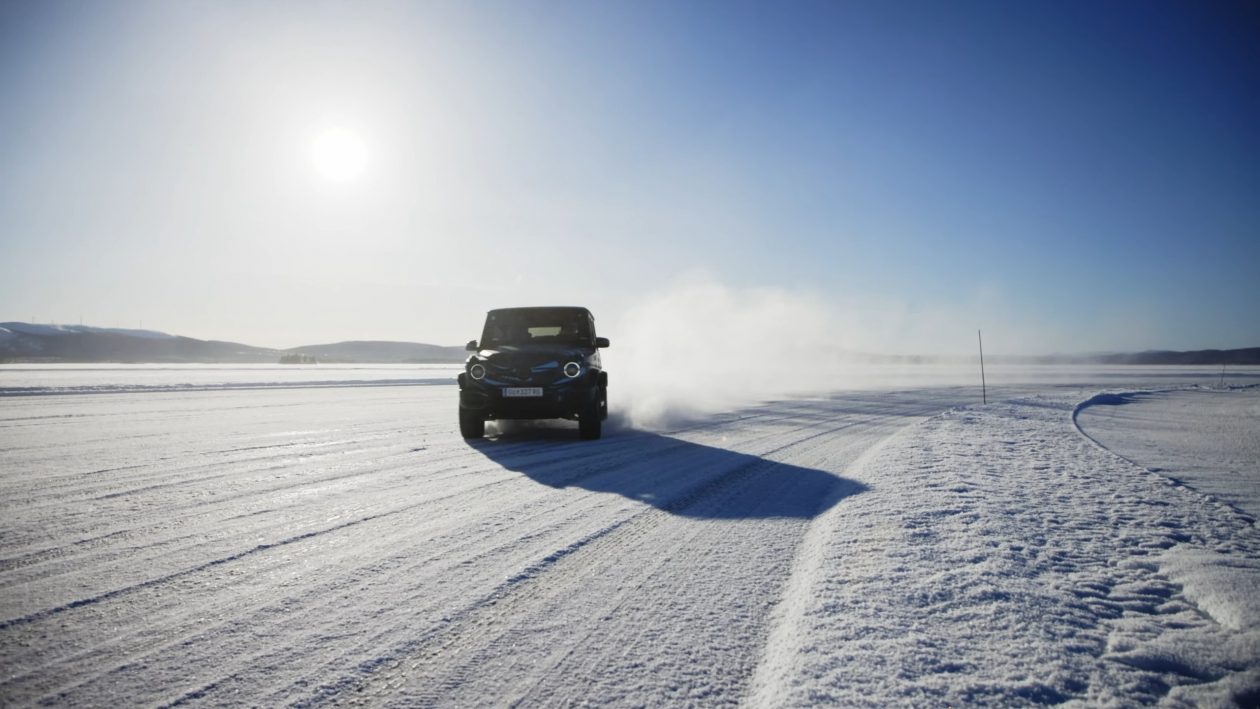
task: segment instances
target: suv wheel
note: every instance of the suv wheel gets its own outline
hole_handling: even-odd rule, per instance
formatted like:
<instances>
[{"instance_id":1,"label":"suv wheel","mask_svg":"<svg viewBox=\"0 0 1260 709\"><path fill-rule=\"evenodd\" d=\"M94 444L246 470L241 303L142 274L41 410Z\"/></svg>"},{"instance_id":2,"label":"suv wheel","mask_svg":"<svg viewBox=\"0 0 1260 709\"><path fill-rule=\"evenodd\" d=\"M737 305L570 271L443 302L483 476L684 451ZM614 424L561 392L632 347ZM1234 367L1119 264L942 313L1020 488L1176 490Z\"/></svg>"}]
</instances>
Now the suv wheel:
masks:
<instances>
[{"instance_id":1,"label":"suv wheel","mask_svg":"<svg viewBox=\"0 0 1260 709\"><path fill-rule=\"evenodd\" d=\"M601 438L602 426L602 421L600 401L596 398L589 403L581 413L579 417L579 429L580 437L584 440L593 440Z\"/></svg>"},{"instance_id":2,"label":"suv wheel","mask_svg":"<svg viewBox=\"0 0 1260 709\"><path fill-rule=\"evenodd\" d=\"M467 439L478 439L484 437L485 421L480 414L474 411L467 410L461 407L459 411L459 421L461 436Z\"/></svg>"}]
</instances>

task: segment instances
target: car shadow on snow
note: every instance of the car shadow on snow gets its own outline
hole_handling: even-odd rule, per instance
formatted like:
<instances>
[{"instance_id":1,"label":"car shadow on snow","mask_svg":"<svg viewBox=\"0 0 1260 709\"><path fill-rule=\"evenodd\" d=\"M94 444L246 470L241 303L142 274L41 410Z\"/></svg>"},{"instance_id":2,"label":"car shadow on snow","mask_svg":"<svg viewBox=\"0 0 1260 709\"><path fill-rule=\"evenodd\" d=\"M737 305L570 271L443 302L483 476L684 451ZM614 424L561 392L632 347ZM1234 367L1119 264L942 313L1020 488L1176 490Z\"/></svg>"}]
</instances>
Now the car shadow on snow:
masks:
<instances>
[{"instance_id":1,"label":"car shadow on snow","mask_svg":"<svg viewBox=\"0 0 1260 709\"><path fill-rule=\"evenodd\" d=\"M614 431L597 441L578 441L572 426L510 424L499 434L486 439L469 441L469 445L502 467L521 473L537 483L558 489L572 488L601 493L612 493L680 516L709 519L813 518L847 497L869 489L860 483L826 471L795 466L721 448L699 444L660 434L631 430Z\"/></svg>"}]
</instances>

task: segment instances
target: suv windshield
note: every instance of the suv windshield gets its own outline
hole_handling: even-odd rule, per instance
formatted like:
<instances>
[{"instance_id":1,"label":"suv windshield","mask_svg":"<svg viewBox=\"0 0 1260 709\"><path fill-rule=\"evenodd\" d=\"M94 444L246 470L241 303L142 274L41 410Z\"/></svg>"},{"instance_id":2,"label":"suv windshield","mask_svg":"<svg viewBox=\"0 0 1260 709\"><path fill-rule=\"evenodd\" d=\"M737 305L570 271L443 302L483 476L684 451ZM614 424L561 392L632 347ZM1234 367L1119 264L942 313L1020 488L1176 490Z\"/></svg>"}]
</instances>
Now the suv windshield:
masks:
<instances>
[{"instance_id":1,"label":"suv windshield","mask_svg":"<svg viewBox=\"0 0 1260 709\"><path fill-rule=\"evenodd\" d=\"M594 344L592 317L585 308L518 308L492 311L488 314L480 345L484 349L495 349L506 346L518 346L534 344L557 344L590 347Z\"/></svg>"}]
</instances>

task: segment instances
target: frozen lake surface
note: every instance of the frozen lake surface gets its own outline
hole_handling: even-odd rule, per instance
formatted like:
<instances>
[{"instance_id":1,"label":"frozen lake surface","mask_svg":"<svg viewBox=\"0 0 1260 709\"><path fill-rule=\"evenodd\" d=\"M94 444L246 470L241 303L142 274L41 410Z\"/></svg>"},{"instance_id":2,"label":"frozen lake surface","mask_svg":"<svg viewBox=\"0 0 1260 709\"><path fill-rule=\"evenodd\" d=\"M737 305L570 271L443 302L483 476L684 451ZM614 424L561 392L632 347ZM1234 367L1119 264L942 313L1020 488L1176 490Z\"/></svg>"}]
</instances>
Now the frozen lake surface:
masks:
<instances>
[{"instance_id":1,"label":"frozen lake surface","mask_svg":"<svg viewBox=\"0 0 1260 709\"><path fill-rule=\"evenodd\" d=\"M453 384L461 366L446 364L414 365L200 365L175 364L155 365L93 364L39 365L0 364L0 395L56 394L260 388L285 388L318 386L405 385L442 383Z\"/></svg>"},{"instance_id":2,"label":"frozen lake surface","mask_svg":"<svg viewBox=\"0 0 1260 709\"><path fill-rule=\"evenodd\" d=\"M1253 518L1221 496L1163 476L1185 451L1151 447L1113 420L1115 455L1079 433L1072 420L1078 404L1098 394L1214 384L1218 372L1188 368L1021 368L993 374L988 406L961 373L872 370L868 389L757 403L650 431L616 426L599 442L578 442L574 423L522 426L471 444L457 436L453 367L52 368L0 367L0 479L0 695L5 705L487 705L899 705L1080 703L1125 706L1165 701L1254 705L1260 696L1260 539ZM1193 442L1212 435L1211 408L1189 404L1176 415L1197 422ZM1240 369L1226 380L1233 387L1260 383L1260 372ZM1242 443L1234 455L1255 461Z\"/></svg>"}]
</instances>

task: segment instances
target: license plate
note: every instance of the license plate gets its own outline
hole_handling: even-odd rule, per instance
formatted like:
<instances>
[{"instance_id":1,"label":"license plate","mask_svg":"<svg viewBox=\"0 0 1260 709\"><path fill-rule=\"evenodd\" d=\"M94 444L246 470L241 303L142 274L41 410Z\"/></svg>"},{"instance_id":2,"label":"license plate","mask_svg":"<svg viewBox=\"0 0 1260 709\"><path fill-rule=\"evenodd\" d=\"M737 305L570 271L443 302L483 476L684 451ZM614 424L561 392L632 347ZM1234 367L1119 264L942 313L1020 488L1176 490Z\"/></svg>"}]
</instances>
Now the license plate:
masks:
<instances>
[{"instance_id":1,"label":"license plate","mask_svg":"<svg viewBox=\"0 0 1260 709\"><path fill-rule=\"evenodd\" d=\"M508 398L517 398L540 397L544 394L541 387L509 387L502 390L503 397Z\"/></svg>"}]
</instances>

